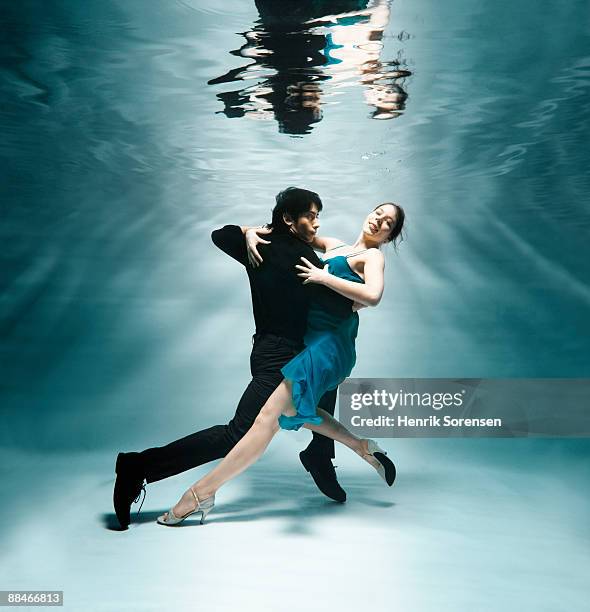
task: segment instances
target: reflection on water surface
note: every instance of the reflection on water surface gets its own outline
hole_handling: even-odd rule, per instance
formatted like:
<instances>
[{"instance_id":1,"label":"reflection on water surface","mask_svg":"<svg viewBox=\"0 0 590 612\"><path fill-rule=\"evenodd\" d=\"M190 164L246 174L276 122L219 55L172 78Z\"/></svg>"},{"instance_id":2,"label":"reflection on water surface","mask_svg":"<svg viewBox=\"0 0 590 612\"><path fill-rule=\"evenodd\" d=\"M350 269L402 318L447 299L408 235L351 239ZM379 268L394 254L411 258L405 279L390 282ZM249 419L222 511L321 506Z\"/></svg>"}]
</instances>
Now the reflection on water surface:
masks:
<instances>
[{"instance_id":1,"label":"reflection on water surface","mask_svg":"<svg viewBox=\"0 0 590 612\"><path fill-rule=\"evenodd\" d=\"M377 119L391 119L399 116L404 109L408 95L403 85L410 74L399 54L395 60L382 58L384 30L388 27L391 11L391 0L363 1L354 0L283 2L256 0L259 18L252 29L242 34L246 42L238 49L230 51L233 55L251 60L249 64L232 69L223 75L210 80L207 84L215 86L239 83L240 89L224 87L217 97L224 104L223 113L229 118L248 116L257 119L276 119L280 132L295 135L307 134L321 119L328 106L337 101L339 89L360 83L365 101L372 108L371 117ZM398 36L402 40L406 35L402 31Z\"/></svg>"}]
</instances>

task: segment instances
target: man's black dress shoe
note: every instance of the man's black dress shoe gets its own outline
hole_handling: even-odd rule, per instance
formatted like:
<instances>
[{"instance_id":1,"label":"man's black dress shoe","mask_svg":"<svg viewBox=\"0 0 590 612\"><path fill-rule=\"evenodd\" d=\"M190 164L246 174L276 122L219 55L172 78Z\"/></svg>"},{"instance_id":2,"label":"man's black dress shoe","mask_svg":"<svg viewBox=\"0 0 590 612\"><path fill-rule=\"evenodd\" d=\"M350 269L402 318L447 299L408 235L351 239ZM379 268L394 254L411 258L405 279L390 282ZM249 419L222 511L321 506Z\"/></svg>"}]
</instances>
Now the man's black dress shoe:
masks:
<instances>
[{"instance_id":1,"label":"man's black dress shoe","mask_svg":"<svg viewBox=\"0 0 590 612\"><path fill-rule=\"evenodd\" d=\"M342 503L346 501L346 493L339 484L337 480L335 470L330 457L311 452L308 450L303 450L299 455L301 461L304 467L311 475L317 486L323 494L335 501Z\"/></svg>"},{"instance_id":2,"label":"man's black dress shoe","mask_svg":"<svg viewBox=\"0 0 590 612\"><path fill-rule=\"evenodd\" d=\"M122 529L127 529L130 523L130 509L132 503L138 501L140 494L143 489L145 498L144 476L142 472L138 458L138 453L119 453L117 457L116 466L116 478L113 496L113 502L116 515Z\"/></svg>"}]
</instances>

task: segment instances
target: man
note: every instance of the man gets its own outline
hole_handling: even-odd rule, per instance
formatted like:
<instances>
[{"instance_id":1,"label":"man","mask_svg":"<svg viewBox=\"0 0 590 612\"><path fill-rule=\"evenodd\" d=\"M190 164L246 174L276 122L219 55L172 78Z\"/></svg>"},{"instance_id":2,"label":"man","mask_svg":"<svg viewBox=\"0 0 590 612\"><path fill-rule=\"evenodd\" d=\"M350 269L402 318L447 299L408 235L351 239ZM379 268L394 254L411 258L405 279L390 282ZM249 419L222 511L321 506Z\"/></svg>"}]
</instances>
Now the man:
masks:
<instances>
[{"instance_id":1,"label":"man","mask_svg":"<svg viewBox=\"0 0 590 612\"><path fill-rule=\"evenodd\" d=\"M344 318L351 313L352 301L320 285L301 283L295 267L303 256L319 267L323 265L310 245L317 231L322 203L317 193L291 186L278 194L272 216L272 240L260 246L264 261L260 266L258 260L251 266L245 238L246 232L251 228L228 225L212 233L212 240L219 248L245 266L250 284L256 331L250 360L252 379L243 394L231 421L225 425L217 425L182 438L162 447L151 448L139 453L119 453L116 464L116 478L113 498L116 514L123 530L129 526L131 503L145 490L143 481L155 482L225 456L249 429L268 398L283 379L280 369L303 349L309 303L311 299L320 303L321 307ZM344 502L347 495L338 483L331 460L334 456L334 442L314 432L312 442L300 455L300 460L323 493L335 501ZM333 415L335 410L336 390L326 393L319 405Z\"/></svg>"}]
</instances>

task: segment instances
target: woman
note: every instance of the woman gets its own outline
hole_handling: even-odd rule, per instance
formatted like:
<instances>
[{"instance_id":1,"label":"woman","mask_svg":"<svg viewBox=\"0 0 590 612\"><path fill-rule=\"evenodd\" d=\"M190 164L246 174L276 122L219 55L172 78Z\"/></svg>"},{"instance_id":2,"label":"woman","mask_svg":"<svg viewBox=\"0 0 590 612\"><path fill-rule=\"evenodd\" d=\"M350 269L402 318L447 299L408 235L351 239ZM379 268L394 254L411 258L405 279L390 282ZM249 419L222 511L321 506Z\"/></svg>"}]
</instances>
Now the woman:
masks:
<instances>
[{"instance_id":1,"label":"woman","mask_svg":"<svg viewBox=\"0 0 590 612\"><path fill-rule=\"evenodd\" d=\"M280 428L297 429L303 426L345 444L373 466L390 487L395 477L395 467L374 441L358 438L329 414L316 406L319 399L325 391L333 389L350 374L356 359L354 344L358 327L358 315L355 311L345 320L332 318L328 313L311 306L308 317L308 328L305 339L306 348L281 369L285 379L271 395L248 432L213 470L188 489L177 504L166 513L158 518L157 522L164 525L176 525L195 512L201 512L201 524L214 505L215 493L223 484L240 473L259 458ZM365 218L357 241L352 245L347 245L336 239L315 237L312 246L329 254L324 260L328 265L322 269L316 267L303 257L301 265L296 266L304 283L320 283L354 301L358 307L378 305L384 286L384 257L380 249L386 243L395 242L401 233L405 217L403 209L398 204L386 203L380 205Z\"/></svg>"}]
</instances>

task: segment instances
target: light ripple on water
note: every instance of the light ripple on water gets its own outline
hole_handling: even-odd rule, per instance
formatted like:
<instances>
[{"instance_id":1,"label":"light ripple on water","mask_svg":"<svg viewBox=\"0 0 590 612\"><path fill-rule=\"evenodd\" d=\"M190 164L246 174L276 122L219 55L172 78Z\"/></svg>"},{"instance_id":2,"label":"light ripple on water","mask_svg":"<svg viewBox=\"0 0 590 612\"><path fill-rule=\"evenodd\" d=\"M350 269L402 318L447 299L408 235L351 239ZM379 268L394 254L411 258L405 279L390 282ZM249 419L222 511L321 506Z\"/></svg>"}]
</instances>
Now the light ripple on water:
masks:
<instances>
[{"instance_id":1,"label":"light ripple on water","mask_svg":"<svg viewBox=\"0 0 590 612\"><path fill-rule=\"evenodd\" d=\"M66 13L45 3L33 13L13 4L2 73L2 167L10 180L2 182L0 237L2 243L0 320L4 345L2 367L11 372L11 392L4 403L35 415L41 405L26 397L43 397L45 408L59 410L65 420L79 408L85 377L92 383L84 405L91 410L116 399L129 407L139 397L155 406L155 399L137 383L145 373L164 386L177 375L184 390L219 380L213 366L223 362L224 353L212 346L204 359L198 348L226 318L245 337L244 354L252 323L243 275L210 244L209 231L216 225L267 221L276 193L289 184L302 184L320 192L326 206L321 223L324 232L354 241L361 216L380 201L398 200L408 212L408 239L398 255L388 254L386 295L379 309L364 314L359 337L359 372L392 375L587 375L589 276L587 249L590 181L587 148L588 36L577 27L581 1L529 16L536 27L519 33L520 56L499 34L508 9L482 2L467 10L425 1L394 4L376 49L356 49L350 40L342 47L347 54L381 51L364 83L354 61L323 65L320 72L292 64L284 74L312 80L288 93L320 109L298 134L290 134L271 96L279 70L269 62L268 34L253 3L207 4L186 1L166 6L141 3L89 2ZM382 83L400 86L407 95L389 121L375 121L371 96ZM234 92L239 96L227 106L245 115L227 116L221 94ZM567 33L553 26L569 11ZM374 342L383 329L391 330L392 341ZM165 363L180 346L173 373ZM509 11L526 12L521 0ZM157 353L167 335L166 353ZM529 46L536 62L523 52ZM320 32L336 31L329 23Z\"/></svg>"}]
</instances>

